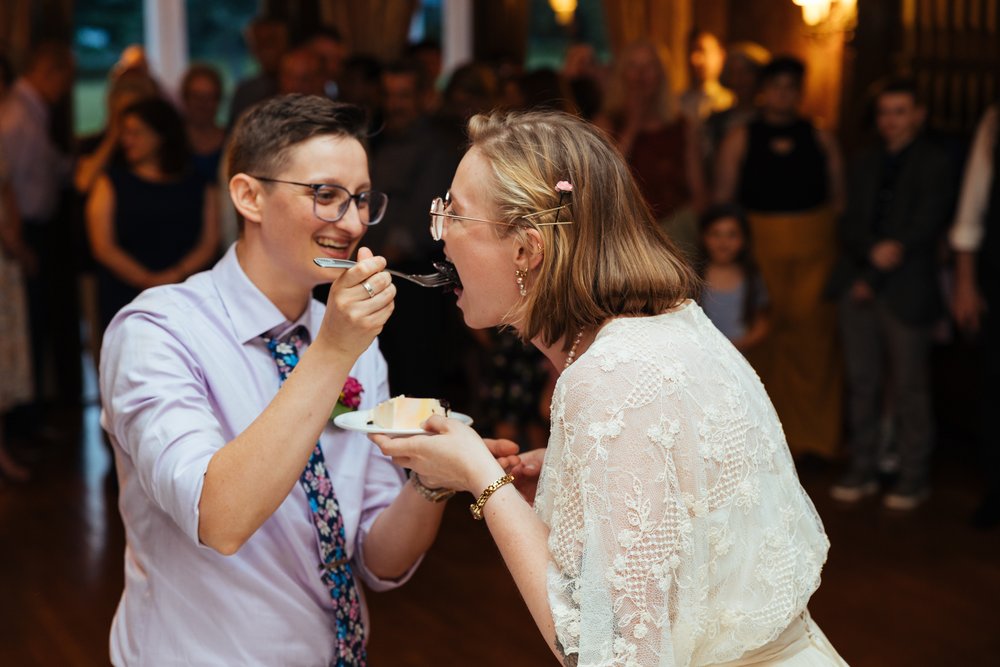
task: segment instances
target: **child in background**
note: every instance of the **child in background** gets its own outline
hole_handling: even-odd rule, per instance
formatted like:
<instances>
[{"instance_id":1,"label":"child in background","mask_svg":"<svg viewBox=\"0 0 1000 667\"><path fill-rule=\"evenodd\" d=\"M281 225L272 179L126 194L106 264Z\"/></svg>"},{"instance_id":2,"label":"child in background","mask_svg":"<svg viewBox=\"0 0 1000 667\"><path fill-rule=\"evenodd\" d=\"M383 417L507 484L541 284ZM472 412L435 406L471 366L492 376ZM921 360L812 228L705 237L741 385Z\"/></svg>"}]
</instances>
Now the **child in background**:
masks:
<instances>
[{"instance_id":1,"label":"child in background","mask_svg":"<svg viewBox=\"0 0 1000 667\"><path fill-rule=\"evenodd\" d=\"M767 335L769 328L767 291L751 254L749 225L742 212L734 206L713 207L703 215L700 224L701 249L704 260L701 273L705 283L700 301L705 312L718 329L742 352L751 349Z\"/></svg>"}]
</instances>

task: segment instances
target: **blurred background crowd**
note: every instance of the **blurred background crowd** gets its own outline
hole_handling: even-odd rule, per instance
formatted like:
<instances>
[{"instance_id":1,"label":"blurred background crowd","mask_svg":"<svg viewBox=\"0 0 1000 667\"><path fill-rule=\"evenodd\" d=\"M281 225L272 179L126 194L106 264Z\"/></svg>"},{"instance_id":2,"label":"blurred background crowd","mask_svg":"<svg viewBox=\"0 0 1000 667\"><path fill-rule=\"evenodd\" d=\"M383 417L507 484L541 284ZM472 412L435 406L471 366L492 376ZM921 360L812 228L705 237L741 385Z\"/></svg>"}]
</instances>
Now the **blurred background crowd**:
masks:
<instances>
[{"instance_id":1,"label":"blurred background crowd","mask_svg":"<svg viewBox=\"0 0 1000 667\"><path fill-rule=\"evenodd\" d=\"M721 330L746 354L766 385L799 466L835 466L838 477L824 492L849 505L885 489L881 503L905 513L934 498L936 444L960 442L979 501L971 520L984 529L997 524L998 440L988 421L1000 387L996 255L1000 233L1000 143L997 139L997 6L995 2L932 3L917 1L580 3L561 24L557 2L465 3L467 60L457 60L443 2L374 2L361 11L336 2L233 2L205 32L242 43L171 72L149 42L107 27L127 3L79 1L5 4L0 31L0 331L0 485L31 484L36 450L62 438L80 408L97 403L92 374L103 331L115 312L146 287L180 281L212 264L237 237L224 176L226 136L243 111L270 96L302 92L360 105L369 110L371 182L391 198L386 217L363 242L400 271L426 274L441 252L428 233L428 204L446 192L464 147L463 123L479 110L552 108L585 117L614 136L658 221L704 276L701 304ZM392 393L446 397L485 433L514 439L527 449L545 446L554 368L510 331L468 331L449 295L399 282L395 313L379 340L389 364ZM95 44L115 58L95 77ZM190 52L200 53L199 33L190 32ZM189 21L207 21L189 2Z\"/></svg>"}]
</instances>

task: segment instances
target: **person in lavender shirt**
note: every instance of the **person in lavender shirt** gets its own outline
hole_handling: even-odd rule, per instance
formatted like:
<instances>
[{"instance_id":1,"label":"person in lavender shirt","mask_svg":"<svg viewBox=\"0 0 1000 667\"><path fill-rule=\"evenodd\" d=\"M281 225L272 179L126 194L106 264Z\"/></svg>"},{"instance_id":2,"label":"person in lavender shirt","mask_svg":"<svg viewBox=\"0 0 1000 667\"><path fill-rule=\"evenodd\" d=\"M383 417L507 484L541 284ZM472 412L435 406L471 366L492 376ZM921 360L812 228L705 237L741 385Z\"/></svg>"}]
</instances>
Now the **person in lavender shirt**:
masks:
<instances>
[{"instance_id":1,"label":"person in lavender shirt","mask_svg":"<svg viewBox=\"0 0 1000 667\"><path fill-rule=\"evenodd\" d=\"M364 145L365 119L361 109L312 96L295 95L271 99L247 113L236 126L228 151L231 198L243 221L239 239L213 268L178 284L149 289L118 313L106 332L101 359L102 423L113 444L121 489L119 506L126 530L125 588L111 628L110 649L114 665L363 665L367 620L359 581L375 592L396 587L408 578L435 537L444 507L427 488L411 482L360 433L340 431L327 421L349 376L362 384L361 410L388 398L386 365L374 339L392 312L395 291L382 258L361 247L356 266L337 275L312 263L315 256L349 258L369 225L380 221L387 199L371 188ZM316 474L315 448L321 449L336 501L331 533L341 541L331 557L323 549L311 502L330 514L330 502L310 496L300 478L307 467ZM283 383L277 371L295 345L284 336L302 325L306 331L299 360ZM326 306L310 298L313 287L335 277Z\"/></svg>"}]
</instances>

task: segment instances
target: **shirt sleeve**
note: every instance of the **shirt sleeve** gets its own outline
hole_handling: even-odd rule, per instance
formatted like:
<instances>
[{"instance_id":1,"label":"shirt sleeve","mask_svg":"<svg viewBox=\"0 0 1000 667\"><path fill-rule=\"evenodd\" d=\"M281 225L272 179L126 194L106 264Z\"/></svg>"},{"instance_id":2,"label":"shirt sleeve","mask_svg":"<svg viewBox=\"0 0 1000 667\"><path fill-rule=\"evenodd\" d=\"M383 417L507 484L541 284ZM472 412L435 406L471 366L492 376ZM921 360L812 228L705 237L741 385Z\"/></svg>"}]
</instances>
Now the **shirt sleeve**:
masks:
<instances>
[{"instance_id":1,"label":"shirt sleeve","mask_svg":"<svg viewBox=\"0 0 1000 667\"><path fill-rule=\"evenodd\" d=\"M979 124L967 162L960 194L956 217L949 233L949 240L953 249L960 252L973 252L977 251L984 235L984 218L993 181L993 156L997 138L998 109L995 105L988 110Z\"/></svg>"},{"instance_id":2,"label":"shirt sleeve","mask_svg":"<svg viewBox=\"0 0 1000 667\"><path fill-rule=\"evenodd\" d=\"M106 333L102 350L100 381L104 400L103 425L134 468L138 483L151 502L170 517L194 543L199 545L199 501L209 460L226 442L217 419L212 412L207 384L196 360L183 341L183 335L164 315L147 312L133 312L114 320Z\"/></svg>"},{"instance_id":3,"label":"shirt sleeve","mask_svg":"<svg viewBox=\"0 0 1000 667\"><path fill-rule=\"evenodd\" d=\"M580 368L571 386L563 385L565 433L570 434L555 467L567 480L559 484L557 510L549 545L553 556L548 578L549 597L558 639L570 662L580 665L613 665L687 664L691 649L678 631L693 610L681 603L677 583L694 581L698 565L691 547L692 522L681 491L689 485L678 479L674 448L681 449L683 439L698 436L687 429L680 401L626 400L623 404L607 398L623 386L597 369ZM624 364L619 369L622 373L642 375L642 365ZM568 527L576 527L576 535L560 543Z\"/></svg>"},{"instance_id":4,"label":"shirt sleeve","mask_svg":"<svg viewBox=\"0 0 1000 667\"><path fill-rule=\"evenodd\" d=\"M414 573L422 560L421 556L402 577L395 579L381 579L368 568L365 559L365 544L372 526L380 513L394 501L399 494L406 479L404 471L396 465L373 444L369 443L369 458L366 471L364 496L359 528L356 535L354 561L357 566L356 573L371 590L379 592L395 588L406 582ZM389 387L386 361L375 343L368 353L367 365L371 381L376 388L372 396L365 396L360 409L369 409L389 398Z\"/></svg>"}]
</instances>

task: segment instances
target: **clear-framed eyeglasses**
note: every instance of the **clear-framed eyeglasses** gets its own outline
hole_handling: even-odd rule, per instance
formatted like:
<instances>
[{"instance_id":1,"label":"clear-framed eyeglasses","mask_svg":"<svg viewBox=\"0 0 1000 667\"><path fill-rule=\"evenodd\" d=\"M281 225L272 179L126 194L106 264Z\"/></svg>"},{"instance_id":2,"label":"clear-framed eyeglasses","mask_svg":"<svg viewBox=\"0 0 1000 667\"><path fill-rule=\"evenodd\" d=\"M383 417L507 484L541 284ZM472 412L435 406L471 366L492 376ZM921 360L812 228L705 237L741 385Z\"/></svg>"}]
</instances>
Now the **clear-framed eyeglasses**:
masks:
<instances>
[{"instance_id":1,"label":"clear-framed eyeglasses","mask_svg":"<svg viewBox=\"0 0 1000 667\"><path fill-rule=\"evenodd\" d=\"M346 214L352 201L355 203L361 223L369 226L377 224L382 220L387 209L388 197L385 193L373 190L364 191L352 194L349 190L339 185L322 183L303 183L265 177L252 176L261 181L294 185L312 189L314 215L321 220L328 222L339 222Z\"/></svg>"},{"instance_id":2,"label":"clear-framed eyeglasses","mask_svg":"<svg viewBox=\"0 0 1000 667\"><path fill-rule=\"evenodd\" d=\"M430 232L433 240L438 241L442 240L445 228L445 220L455 219L511 226L517 223L508 221L499 221L459 215L447 212L451 204L450 191L443 197L438 197L433 200L430 207ZM547 226L573 224L571 220L559 220L558 213L555 221L549 222L535 222L533 218L549 213L567 208L569 204L566 204L528 214L520 217L537 226Z\"/></svg>"}]
</instances>

